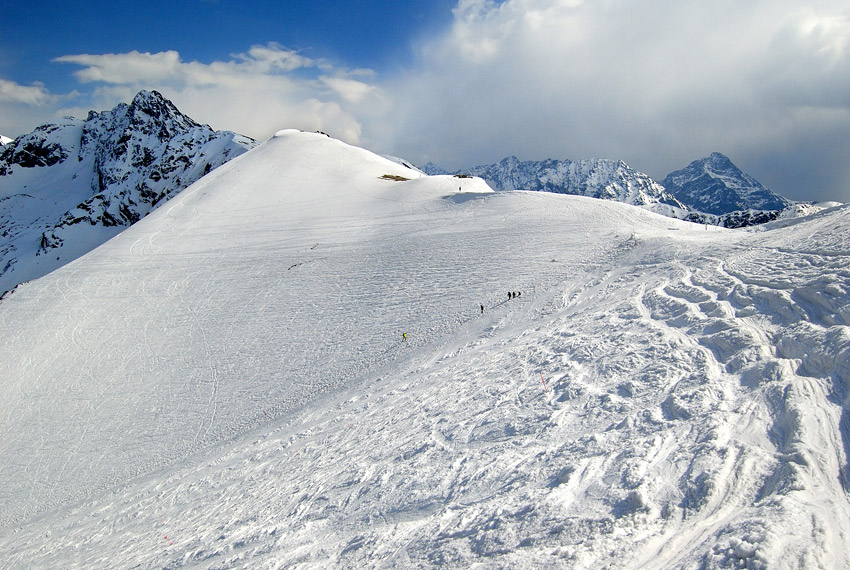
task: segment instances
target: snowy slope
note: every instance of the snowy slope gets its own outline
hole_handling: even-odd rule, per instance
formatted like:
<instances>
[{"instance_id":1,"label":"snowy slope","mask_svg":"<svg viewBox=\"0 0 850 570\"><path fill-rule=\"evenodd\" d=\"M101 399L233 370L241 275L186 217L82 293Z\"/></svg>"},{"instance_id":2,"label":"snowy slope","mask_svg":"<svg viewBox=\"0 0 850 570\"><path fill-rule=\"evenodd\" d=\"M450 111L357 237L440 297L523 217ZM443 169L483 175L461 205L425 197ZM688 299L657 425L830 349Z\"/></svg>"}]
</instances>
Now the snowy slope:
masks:
<instances>
[{"instance_id":1,"label":"snowy slope","mask_svg":"<svg viewBox=\"0 0 850 570\"><path fill-rule=\"evenodd\" d=\"M0 146L3 146L9 143L13 142L14 139L1 135L0 136Z\"/></svg>"},{"instance_id":2,"label":"snowy slope","mask_svg":"<svg viewBox=\"0 0 850 570\"><path fill-rule=\"evenodd\" d=\"M792 205L790 201L765 187L752 177L744 173L723 154L714 151L710 156L694 161L685 168L668 174L661 183L664 187L689 208L705 213L717 215L746 210L782 210Z\"/></svg>"},{"instance_id":3,"label":"snowy slope","mask_svg":"<svg viewBox=\"0 0 850 570\"><path fill-rule=\"evenodd\" d=\"M85 120L66 118L57 123L44 125L2 147L0 157L0 295L20 283L43 275L91 250L115 235L212 169L254 146L254 141L227 131L217 132L186 117L156 91L141 91L129 104L121 104L110 111L90 113Z\"/></svg>"},{"instance_id":4,"label":"snowy slope","mask_svg":"<svg viewBox=\"0 0 850 570\"><path fill-rule=\"evenodd\" d=\"M472 167L457 172L480 177L496 190L534 190L584 196L617 201L634 205L661 204L686 209L671 194L647 175L630 168L625 162L607 159L559 160L551 159L540 161L521 161L512 155L495 164ZM449 174L432 163L428 163L423 169L430 174Z\"/></svg>"},{"instance_id":5,"label":"snowy slope","mask_svg":"<svg viewBox=\"0 0 850 570\"><path fill-rule=\"evenodd\" d=\"M850 208L841 206L777 229L749 232L694 226L618 203L545 193L490 192L481 180L420 176L405 167L318 134L286 132L220 168L105 245L42 279L24 285L0 303L0 361L5 379L0 396L0 567L237 568L323 567L666 568L840 568L850 565L848 482L850 343L848 292Z\"/></svg>"}]
</instances>

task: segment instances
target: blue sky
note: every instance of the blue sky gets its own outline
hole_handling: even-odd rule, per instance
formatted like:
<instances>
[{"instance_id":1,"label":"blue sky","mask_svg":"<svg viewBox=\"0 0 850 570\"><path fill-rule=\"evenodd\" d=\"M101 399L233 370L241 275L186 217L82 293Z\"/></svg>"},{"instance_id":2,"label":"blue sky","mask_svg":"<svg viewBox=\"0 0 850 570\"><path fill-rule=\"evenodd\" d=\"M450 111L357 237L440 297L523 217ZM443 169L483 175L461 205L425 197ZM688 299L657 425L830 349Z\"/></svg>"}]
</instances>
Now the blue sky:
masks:
<instances>
[{"instance_id":1,"label":"blue sky","mask_svg":"<svg viewBox=\"0 0 850 570\"><path fill-rule=\"evenodd\" d=\"M57 89L75 87L68 69L63 69L52 59L68 54L178 51L184 59L206 61L223 60L250 47L274 42L313 57L323 57L348 66L384 70L408 64L411 60L414 38L437 31L451 23L454 0L431 0L427 2L303 0L237 2L230 0L120 2L97 0L86 2L41 0L37 2L14 2L4 6L0 29L3 55L0 61L0 73L22 83L45 82Z\"/></svg>"},{"instance_id":2,"label":"blue sky","mask_svg":"<svg viewBox=\"0 0 850 570\"><path fill-rule=\"evenodd\" d=\"M0 26L0 134L16 136L63 115L85 116L89 109L103 110L130 99L140 89L157 89L197 121L264 139L280 128L320 129L346 141L420 163L433 161L449 169L492 162L511 154L523 159L602 157L620 159L657 178L717 150L777 192L794 199L850 201L850 13L845 0L779 0L671 2L667 0L433 0L427 2L337 1L236 2L229 0L122 2L45 1L4 5Z\"/></svg>"}]
</instances>

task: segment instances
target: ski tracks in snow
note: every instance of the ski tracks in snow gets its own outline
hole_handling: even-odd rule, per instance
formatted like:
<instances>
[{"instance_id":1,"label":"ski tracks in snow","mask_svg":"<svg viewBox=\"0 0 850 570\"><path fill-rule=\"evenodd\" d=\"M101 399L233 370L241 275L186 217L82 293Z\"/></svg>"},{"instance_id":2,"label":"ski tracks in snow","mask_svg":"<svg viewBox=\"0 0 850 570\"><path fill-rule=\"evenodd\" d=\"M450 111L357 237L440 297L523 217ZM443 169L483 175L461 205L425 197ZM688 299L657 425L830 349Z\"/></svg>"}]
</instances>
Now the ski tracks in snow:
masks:
<instances>
[{"instance_id":1,"label":"ski tracks in snow","mask_svg":"<svg viewBox=\"0 0 850 570\"><path fill-rule=\"evenodd\" d=\"M582 257L556 262L563 243L553 243L533 259L510 259L524 248L524 230L505 233L484 256L498 266L465 271L486 241L462 233L462 217L395 238L354 264L337 263L334 269L351 276L351 307L367 303L375 290L381 315L336 312L339 282L303 279L317 290L316 309L280 310L272 325L311 357L326 355L325 375L356 376L358 384L320 394L308 406L284 408L248 433L64 510L46 526L33 523L0 537L10 567L36 560L46 566L107 567L120 552L124 567L446 567L683 568L846 567L850 511L842 485L846 465L848 360L846 258L783 253L744 233L722 235L725 259L714 258L712 239L693 230L685 246L661 232L583 241ZM292 269L275 299L255 296L239 307L249 316L293 304L294 271L330 277L322 262ZM315 324L347 339L380 325L385 333L341 349L297 333ZM243 332L241 315L230 322L228 337ZM522 297L503 302L504 289L522 288ZM340 323L351 323L353 315L363 320L349 336ZM402 346L397 334L412 322L410 340ZM807 251L824 250L816 239L806 239ZM221 339L205 339L209 351L223 346ZM266 268L263 283L275 278L274 268ZM784 264L784 272L763 270L775 263ZM483 316L474 307L483 300L488 307ZM467 298L446 298L462 290Z\"/></svg>"}]
</instances>

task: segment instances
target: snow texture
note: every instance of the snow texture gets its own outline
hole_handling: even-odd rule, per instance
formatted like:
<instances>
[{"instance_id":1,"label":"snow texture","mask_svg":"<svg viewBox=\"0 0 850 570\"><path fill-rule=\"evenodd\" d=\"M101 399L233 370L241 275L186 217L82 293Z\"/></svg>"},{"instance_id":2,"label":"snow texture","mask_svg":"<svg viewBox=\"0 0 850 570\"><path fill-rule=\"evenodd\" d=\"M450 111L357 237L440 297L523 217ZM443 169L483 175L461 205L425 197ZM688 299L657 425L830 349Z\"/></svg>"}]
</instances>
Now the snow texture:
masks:
<instances>
[{"instance_id":1,"label":"snow texture","mask_svg":"<svg viewBox=\"0 0 850 570\"><path fill-rule=\"evenodd\" d=\"M85 121L68 117L55 124L48 124L3 146L0 155L0 292L4 293L22 282L42 276L93 249L141 218L211 170L255 145L253 140L225 131L217 132L186 117L156 91L142 91L130 102L103 113L91 112Z\"/></svg>"},{"instance_id":2,"label":"snow texture","mask_svg":"<svg viewBox=\"0 0 850 570\"><path fill-rule=\"evenodd\" d=\"M696 226L616 202L537 192L492 192L481 179L420 175L401 165L321 135L286 131L211 173L111 241L51 274L21 286L0 303L0 553L0 568L361 568L365 567L536 568L843 568L850 566L849 450L850 446L850 207L839 206L755 232Z\"/></svg>"}]
</instances>

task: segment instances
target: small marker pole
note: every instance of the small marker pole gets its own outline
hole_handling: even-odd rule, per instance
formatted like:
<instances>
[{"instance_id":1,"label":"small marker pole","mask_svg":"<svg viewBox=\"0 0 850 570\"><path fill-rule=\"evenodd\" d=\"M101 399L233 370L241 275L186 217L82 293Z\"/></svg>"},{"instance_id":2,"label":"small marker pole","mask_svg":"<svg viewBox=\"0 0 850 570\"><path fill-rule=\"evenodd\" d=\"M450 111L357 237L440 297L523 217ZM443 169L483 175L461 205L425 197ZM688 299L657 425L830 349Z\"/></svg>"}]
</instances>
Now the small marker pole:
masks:
<instances>
[{"instance_id":1,"label":"small marker pole","mask_svg":"<svg viewBox=\"0 0 850 570\"><path fill-rule=\"evenodd\" d=\"M544 392L547 391L547 387L545 381L543 377L542 372L540 372L541 381L544 389Z\"/></svg>"}]
</instances>

